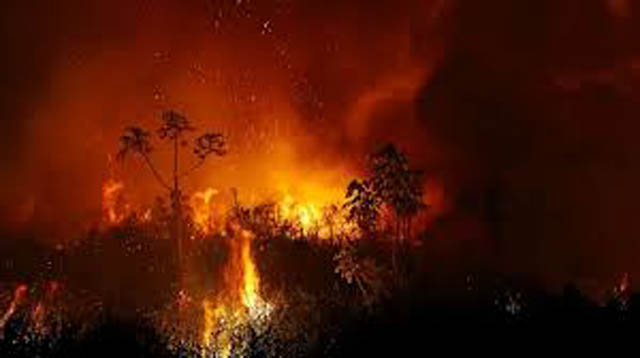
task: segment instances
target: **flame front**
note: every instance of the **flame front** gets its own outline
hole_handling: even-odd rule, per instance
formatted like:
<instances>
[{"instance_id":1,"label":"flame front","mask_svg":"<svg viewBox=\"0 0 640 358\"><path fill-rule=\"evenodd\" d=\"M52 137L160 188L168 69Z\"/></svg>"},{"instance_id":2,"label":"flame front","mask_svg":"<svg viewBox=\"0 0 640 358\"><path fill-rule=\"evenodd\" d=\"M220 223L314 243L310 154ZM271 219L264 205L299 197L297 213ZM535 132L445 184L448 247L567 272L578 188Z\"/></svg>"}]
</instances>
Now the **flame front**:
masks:
<instances>
[{"instance_id":1,"label":"flame front","mask_svg":"<svg viewBox=\"0 0 640 358\"><path fill-rule=\"evenodd\" d=\"M7 310L4 314L0 319L0 334L4 328L6 324L16 311L17 308L25 301L27 294L28 289L27 285L21 284L16 287L14 292L13 297Z\"/></svg>"},{"instance_id":2,"label":"flame front","mask_svg":"<svg viewBox=\"0 0 640 358\"><path fill-rule=\"evenodd\" d=\"M203 358L207 357L212 347L212 338L215 338L215 347L218 357L225 358L229 357L231 353L232 326L230 326L231 321L226 320L231 316L229 308L222 305L214 306L212 302L207 299L203 300L204 318L204 327L202 337L202 350L201 354Z\"/></svg>"},{"instance_id":3,"label":"flame front","mask_svg":"<svg viewBox=\"0 0 640 358\"><path fill-rule=\"evenodd\" d=\"M216 350L216 357L229 357L232 352L234 331L244 326L254 324L256 320L268 313L270 306L260 297L259 286L259 275L252 257L251 248L251 240L253 236L249 231L241 230L239 237L232 239L230 243L231 255L225 271L226 286L229 290L226 294L220 295L215 302L209 299L204 299L202 305L204 313L204 324L202 336L202 358L210 356L212 350Z\"/></svg>"},{"instance_id":4,"label":"flame front","mask_svg":"<svg viewBox=\"0 0 640 358\"><path fill-rule=\"evenodd\" d=\"M243 283L241 295L244 306L250 309L255 308L259 298L259 277L251 255L251 247L250 243L251 233L247 231L243 231L242 234L243 237L242 242L241 253L243 276Z\"/></svg>"},{"instance_id":5,"label":"flame front","mask_svg":"<svg viewBox=\"0 0 640 358\"><path fill-rule=\"evenodd\" d=\"M214 213L213 198L219 193L218 190L212 188L208 188L204 191L194 193L191 198L191 204L193 211L193 222L205 233L209 233L213 226Z\"/></svg>"},{"instance_id":6,"label":"flame front","mask_svg":"<svg viewBox=\"0 0 640 358\"><path fill-rule=\"evenodd\" d=\"M279 214L281 218L290 222L297 222L305 232L308 232L315 227L319 227L321 224L321 209L315 204L310 202L300 203L294 200L292 196L286 195L282 202L279 205Z\"/></svg>"},{"instance_id":7,"label":"flame front","mask_svg":"<svg viewBox=\"0 0 640 358\"><path fill-rule=\"evenodd\" d=\"M128 205L123 205L123 199L122 197L124 188L124 184L120 181L110 178L103 184L102 191L102 202L103 220L111 224L118 224L124 220L128 211Z\"/></svg>"}]
</instances>

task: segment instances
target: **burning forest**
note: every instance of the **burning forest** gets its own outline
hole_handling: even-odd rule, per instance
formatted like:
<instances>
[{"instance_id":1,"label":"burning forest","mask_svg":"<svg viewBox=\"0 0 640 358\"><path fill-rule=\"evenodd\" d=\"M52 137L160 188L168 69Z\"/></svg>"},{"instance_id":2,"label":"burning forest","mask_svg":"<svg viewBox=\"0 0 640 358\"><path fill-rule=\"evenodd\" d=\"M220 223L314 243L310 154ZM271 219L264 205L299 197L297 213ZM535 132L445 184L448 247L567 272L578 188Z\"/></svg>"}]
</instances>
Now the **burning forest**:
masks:
<instances>
[{"instance_id":1,"label":"burning forest","mask_svg":"<svg viewBox=\"0 0 640 358\"><path fill-rule=\"evenodd\" d=\"M634 279L640 276L638 229L634 219L640 201L637 135L640 115L640 6L632 0L555 1L461 0L354 1L232 0L40 1L11 1L4 5L1 109L4 119L0 133L0 357L65 357L112 356L209 358L393 356L481 342L492 351L551 333L624 334L639 324L640 301Z\"/></svg>"}]
</instances>

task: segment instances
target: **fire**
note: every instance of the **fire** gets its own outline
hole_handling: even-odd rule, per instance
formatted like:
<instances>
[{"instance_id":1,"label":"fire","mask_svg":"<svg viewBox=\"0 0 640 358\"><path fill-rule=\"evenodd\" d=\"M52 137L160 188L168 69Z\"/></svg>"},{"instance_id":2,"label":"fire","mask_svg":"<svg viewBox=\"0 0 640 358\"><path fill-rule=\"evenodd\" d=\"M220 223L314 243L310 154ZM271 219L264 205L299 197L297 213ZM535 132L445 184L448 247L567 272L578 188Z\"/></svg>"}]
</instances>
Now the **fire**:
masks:
<instances>
[{"instance_id":1,"label":"fire","mask_svg":"<svg viewBox=\"0 0 640 358\"><path fill-rule=\"evenodd\" d=\"M0 319L0 334L4 328L6 324L16 311L19 306L26 300L28 287L24 284L19 284L14 291L13 298L7 310L4 315Z\"/></svg>"},{"instance_id":2,"label":"fire","mask_svg":"<svg viewBox=\"0 0 640 358\"><path fill-rule=\"evenodd\" d=\"M242 233L243 240L241 250L243 284L241 293L244 306L250 309L256 307L259 297L259 277L251 255L251 249L250 240L252 236L250 232L243 230Z\"/></svg>"},{"instance_id":3,"label":"fire","mask_svg":"<svg viewBox=\"0 0 640 358\"><path fill-rule=\"evenodd\" d=\"M252 324L261 318L268 315L270 311L270 306L260 295L260 283L259 274L252 257L251 246L252 233L246 230L239 230L239 235L231 239L230 246L231 254L224 275L226 285L229 291L219 296L217 300L204 299L202 305L204 313L204 325L202 335L202 357L208 357L212 349L216 351L216 356L225 358L230 356L232 352L232 345L233 333L237 328Z\"/></svg>"},{"instance_id":4,"label":"fire","mask_svg":"<svg viewBox=\"0 0 640 358\"><path fill-rule=\"evenodd\" d=\"M123 182L110 178L103 184L102 191L102 204L103 220L111 224L118 224L124 220L128 211L128 205L123 203L123 196L124 186Z\"/></svg>"},{"instance_id":5,"label":"fire","mask_svg":"<svg viewBox=\"0 0 640 358\"><path fill-rule=\"evenodd\" d=\"M227 307L221 305L214 307L213 303L206 298L203 302L204 316L204 327L202 337L202 358L207 357L209 351L212 344L212 339L216 330L218 325L225 325L224 317L229 315ZM218 356L226 358L230 356L231 350L231 329L221 329L216 336L216 343L218 350Z\"/></svg>"},{"instance_id":6,"label":"fire","mask_svg":"<svg viewBox=\"0 0 640 358\"><path fill-rule=\"evenodd\" d=\"M631 278L630 273L624 272L621 276L618 281L618 283L614 286L613 291L614 296L618 298L622 302L626 305L628 302L632 293Z\"/></svg>"},{"instance_id":7,"label":"fire","mask_svg":"<svg viewBox=\"0 0 640 358\"><path fill-rule=\"evenodd\" d=\"M51 281L46 284L44 295L36 304L31 313L31 318L34 331L40 334L46 334L48 330L45 321L58 295L60 288L60 284L56 281Z\"/></svg>"},{"instance_id":8,"label":"fire","mask_svg":"<svg viewBox=\"0 0 640 358\"><path fill-rule=\"evenodd\" d=\"M310 202L302 203L295 201L291 195L286 195L281 203L279 203L279 214L281 218L290 222L299 223L302 229L306 232L308 232L314 228L319 226L322 217L320 208L315 204Z\"/></svg>"},{"instance_id":9,"label":"fire","mask_svg":"<svg viewBox=\"0 0 640 358\"><path fill-rule=\"evenodd\" d=\"M56 302L60 289L60 284L55 281L48 281L42 291L33 290L33 292L29 293L29 286L25 284L20 284L16 286L6 311L0 317L0 338L2 337L4 328L7 324L15 315L19 315L23 318L28 317L28 326L31 332L44 336L50 333L52 327L48 324L47 319L56 311Z\"/></svg>"},{"instance_id":10,"label":"fire","mask_svg":"<svg viewBox=\"0 0 640 358\"><path fill-rule=\"evenodd\" d=\"M288 190L281 191L276 195L275 208L275 214L280 224L287 223L298 228L301 234L308 235L313 234L324 239L331 237L332 233L342 231L329 226L333 224L327 222L326 217L331 206L340 207L342 202L342 193L340 189L332 190L323 188L301 193L297 192L299 196L295 196ZM219 196L219 191L208 187L206 190L194 193L190 199L193 222L202 233L207 234L218 229L223 230L220 226L225 220L225 212L230 208L225 208L223 203L218 203L214 200ZM347 224L345 218L334 218L344 230ZM264 202L269 202L268 195L264 195L261 199L253 200L257 204Z\"/></svg>"},{"instance_id":11,"label":"fire","mask_svg":"<svg viewBox=\"0 0 640 358\"><path fill-rule=\"evenodd\" d=\"M304 236L316 236L323 239L331 238L333 234L342 231L334 225L339 220L341 227L345 220L336 217L326 220L328 214L338 214L335 212L331 213L331 208L340 208L344 202L345 191L352 176L349 168L338 166L328 167L326 163L312 165L293 161L289 163L281 163L280 170L272 172L269 178L276 193L279 221L285 221L298 227Z\"/></svg>"},{"instance_id":12,"label":"fire","mask_svg":"<svg viewBox=\"0 0 640 358\"><path fill-rule=\"evenodd\" d=\"M42 302L38 302L35 307L31 313L31 319L33 323L34 329L37 332L43 332L44 322L46 315L47 310L45 304Z\"/></svg>"},{"instance_id":13,"label":"fire","mask_svg":"<svg viewBox=\"0 0 640 358\"><path fill-rule=\"evenodd\" d=\"M150 222L152 219L152 212L151 208L146 208L132 205L128 200L129 198L125 193L125 187L124 182L113 178L109 178L104 183L102 187L102 219L104 224L111 225L117 225L123 222L129 216L134 215L141 222Z\"/></svg>"},{"instance_id":14,"label":"fire","mask_svg":"<svg viewBox=\"0 0 640 358\"><path fill-rule=\"evenodd\" d=\"M212 229L214 216L214 207L213 198L220 192L217 190L212 188L208 188L204 191L194 193L191 197L190 201L193 212L193 221L204 233L208 233Z\"/></svg>"},{"instance_id":15,"label":"fire","mask_svg":"<svg viewBox=\"0 0 640 358\"><path fill-rule=\"evenodd\" d=\"M338 190L333 191L325 190L325 196L319 196L309 200L296 200L290 195L285 195L283 199L277 204L278 210L278 215L280 220L299 226L303 235L308 235L315 236L321 239L333 239L336 235L347 234L355 229L354 224L348 221L345 214L342 210L342 194L338 194Z\"/></svg>"}]
</instances>

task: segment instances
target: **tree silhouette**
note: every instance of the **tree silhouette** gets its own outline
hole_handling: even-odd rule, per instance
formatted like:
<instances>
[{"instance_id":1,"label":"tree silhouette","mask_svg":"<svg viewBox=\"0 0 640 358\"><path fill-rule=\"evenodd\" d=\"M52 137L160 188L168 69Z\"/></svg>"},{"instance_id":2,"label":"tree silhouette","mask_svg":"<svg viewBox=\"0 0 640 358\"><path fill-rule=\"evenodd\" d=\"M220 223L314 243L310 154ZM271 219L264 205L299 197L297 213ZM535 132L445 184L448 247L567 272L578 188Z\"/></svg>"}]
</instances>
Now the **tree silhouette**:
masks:
<instances>
[{"instance_id":1,"label":"tree silhouette","mask_svg":"<svg viewBox=\"0 0 640 358\"><path fill-rule=\"evenodd\" d=\"M120 138L121 148L118 153L117 157L122 160L131 153L142 158L160 185L169 192L172 211L172 236L176 243L177 249L177 260L180 267L182 263L183 252L182 245L182 223L184 219L182 214L183 198L181 187L181 180L188 176L204 164L207 158L211 155L221 156L226 154L226 144L222 133L206 132L194 139L192 154L196 156L196 161L191 167L184 171L180 172L180 148L188 146L187 134L196 130L185 115L173 110L168 110L163 112L160 119L162 124L157 131L158 138L173 145L173 166L171 174L171 184L159 173L150 156L153 151L151 143L151 134L148 130L135 126L130 126L125 129L125 133Z\"/></svg>"},{"instance_id":2,"label":"tree silhouette","mask_svg":"<svg viewBox=\"0 0 640 358\"><path fill-rule=\"evenodd\" d=\"M165 188L170 190L170 188L163 179L153 164L148 155L152 152L152 149L149 138L151 133L139 127L133 126L125 128L125 134L120 137L121 148L117 155L118 160L123 160L130 153L134 153L142 157L160 184Z\"/></svg>"},{"instance_id":3,"label":"tree silhouette","mask_svg":"<svg viewBox=\"0 0 640 358\"><path fill-rule=\"evenodd\" d=\"M388 144L371 156L372 173L371 178L371 188L377 198L384 204L391 208L396 220L396 237L401 240L409 239L411 235L411 221L419 211L426 206L422 201L422 172L410 169L409 162L407 155L398 149L392 144Z\"/></svg>"},{"instance_id":4,"label":"tree silhouette","mask_svg":"<svg viewBox=\"0 0 640 358\"><path fill-rule=\"evenodd\" d=\"M391 144L387 144L371 157L372 175L370 180L373 192L381 202L392 210L395 218L395 234L392 240L392 264L394 272L398 272L398 250L404 248L404 244L410 239L412 221L415 215L426 206L422 201L422 172L410 169L408 156Z\"/></svg>"},{"instance_id":5,"label":"tree silhouette","mask_svg":"<svg viewBox=\"0 0 640 358\"><path fill-rule=\"evenodd\" d=\"M394 234L392 238L392 264L394 272L397 272L397 260L398 242L403 243L410 239L412 220L419 211L426 207L422 200L422 172L411 169L407 155L398 149L392 144L387 144L369 158L370 171L368 177L362 180L354 180L348 185L345 206L348 210L348 220L355 222L364 234L370 236L375 230L380 210L386 207L394 214Z\"/></svg>"},{"instance_id":6,"label":"tree silhouette","mask_svg":"<svg viewBox=\"0 0 640 358\"><path fill-rule=\"evenodd\" d=\"M348 209L347 220L355 222L363 235L368 236L375 231L376 224L379 213L380 201L373 190L369 180L360 180L356 179L351 181L347 189L346 198L347 200L343 206Z\"/></svg>"}]
</instances>

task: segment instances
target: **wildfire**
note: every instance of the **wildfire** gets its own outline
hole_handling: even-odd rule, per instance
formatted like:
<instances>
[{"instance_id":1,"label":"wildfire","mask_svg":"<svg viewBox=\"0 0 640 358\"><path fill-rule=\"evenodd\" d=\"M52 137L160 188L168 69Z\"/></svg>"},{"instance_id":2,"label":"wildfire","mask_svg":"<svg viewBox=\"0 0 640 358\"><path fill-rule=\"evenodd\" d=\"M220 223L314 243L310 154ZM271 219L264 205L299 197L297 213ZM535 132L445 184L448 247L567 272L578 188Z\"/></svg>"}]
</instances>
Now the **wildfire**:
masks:
<instances>
[{"instance_id":1,"label":"wildfire","mask_svg":"<svg viewBox=\"0 0 640 358\"><path fill-rule=\"evenodd\" d=\"M27 296L27 292L28 288L27 285L21 284L16 287L14 291L13 298L7 310L4 314L0 319L0 334L4 328L6 324L16 311L19 306L26 300Z\"/></svg>"},{"instance_id":2,"label":"wildfire","mask_svg":"<svg viewBox=\"0 0 640 358\"><path fill-rule=\"evenodd\" d=\"M248 308L255 308L259 298L259 277L251 255L251 249L250 240L252 236L250 232L243 230L241 234L243 238L242 241L241 253L243 282L241 294L244 306Z\"/></svg>"},{"instance_id":3,"label":"wildfire","mask_svg":"<svg viewBox=\"0 0 640 358\"><path fill-rule=\"evenodd\" d=\"M124 186L123 182L110 178L103 184L102 191L102 204L103 220L111 224L118 224L124 220L128 211L128 205L123 202L123 196Z\"/></svg>"},{"instance_id":4,"label":"wildfire","mask_svg":"<svg viewBox=\"0 0 640 358\"><path fill-rule=\"evenodd\" d=\"M204 233L208 233L213 228L214 212L215 206L214 208L213 198L220 192L217 190L212 188L208 188L204 191L194 193L191 197L190 201L193 212L193 221Z\"/></svg>"},{"instance_id":5,"label":"wildfire","mask_svg":"<svg viewBox=\"0 0 640 358\"><path fill-rule=\"evenodd\" d=\"M329 195L325 197L314 200L302 201L297 201L290 195L286 195L278 204L278 215L280 220L299 226L302 234L314 236L323 239L333 239L336 235L347 234L355 229L354 224L347 221L345 213L342 210L342 199L336 195Z\"/></svg>"},{"instance_id":6,"label":"wildfire","mask_svg":"<svg viewBox=\"0 0 640 358\"><path fill-rule=\"evenodd\" d=\"M216 352L217 357L229 357L232 352L233 335L236 330L248 324L252 325L269 314L271 306L260 297L259 286L260 282L259 275L251 254L251 245L252 233L246 230L239 230L239 235L231 240L230 245L231 252L229 261L226 268L224 278L229 291L219 297L215 302L209 299L204 299L202 305L204 312L204 325L202 335L202 357L208 357L213 348Z\"/></svg>"},{"instance_id":7,"label":"wildfire","mask_svg":"<svg viewBox=\"0 0 640 358\"><path fill-rule=\"evenodd\" d=\"M218 324L224 327L221 329L215 337L218 350L218 356L226 358L230 356L231 350L231 336L232 330L225 327L224 326L227 322L223 321L225 316L229 316L229 312L227 307L220 305L214 307L213 303L206 299L203 301L204 317L204 327L202 337L202 357L206 358L212 344L212 339L216 331Z\"/></svg>"},{"instance_id":8,"label":"wildfire","mask_svg":"<svg viewBox=\"0 0 640 358\"><path fill-rule=\"evenodd\" d=\"M347 231L346 221L340 210L344 201L345 191L352 176L350 169L341 166L313 165L293 161L289 163L281 163L280 169L271 173L269 178L277 194L278 217L280 221L285 221L300 229L301 233L307 237L317 237L323 239L333 238L335 234Z\"/></svg>"},{"instance_id":9,"label":"wildfire","mask_svg":"<svg viewBox=\"0 0 640 358\"><path fill-rule=\"evenodd\" d=\"M286 195L281 203L279 203L279 214L281 218L290 222L295 222L299 223L302 229L307 232L320 225L322 216L321 210L318 206L311 202L303 203L296 202L291 195Z\"/></svg>"},{"instance_id":10,"label":"wildfire","mask_svg":"<svg viewBox=\"0 0 640 358\"><path fill-rule=\"evenodd\" d=\"M7 309L0 318L0 337L2 336L4 328L13 317L22 313L28 312L29 323L29 327L32 332L42 335L46 335L51 329L47 325L47 319L55 309L55 302L60 290L60 284L55 281L50 281L45 286L45 288L40 295L35 294L33 295L29 294L29 286L22 284L17 285L13 293L12 298Z\"/></svg>"},{"instance_id":11,"label":"wildfire","mask_svg":"<svg viewBox=\"0 0 640 358\"><path fill-rule=\"evenodd\" d=\"M331 237L330 233L344 231L347 224L344 218L335 217L328 220L327 216L332 205L336 208L341 207L341 197L333 192L324 196L318 191L313 196L301 195L296 199L291 193L277 195L280 199L275 202L275 213L278 223L292 225L299 229L302 234L313 234L324 239ZM225 208L223 204L214 201L219 195L219 191L209 187L206 190L194 193L190 199L193 222L202 233L207 234L219 229L222 230L221 224L225 222ZM333 225L342 227L342 230L329 226Z\"/></svg>"}]
</instances>

